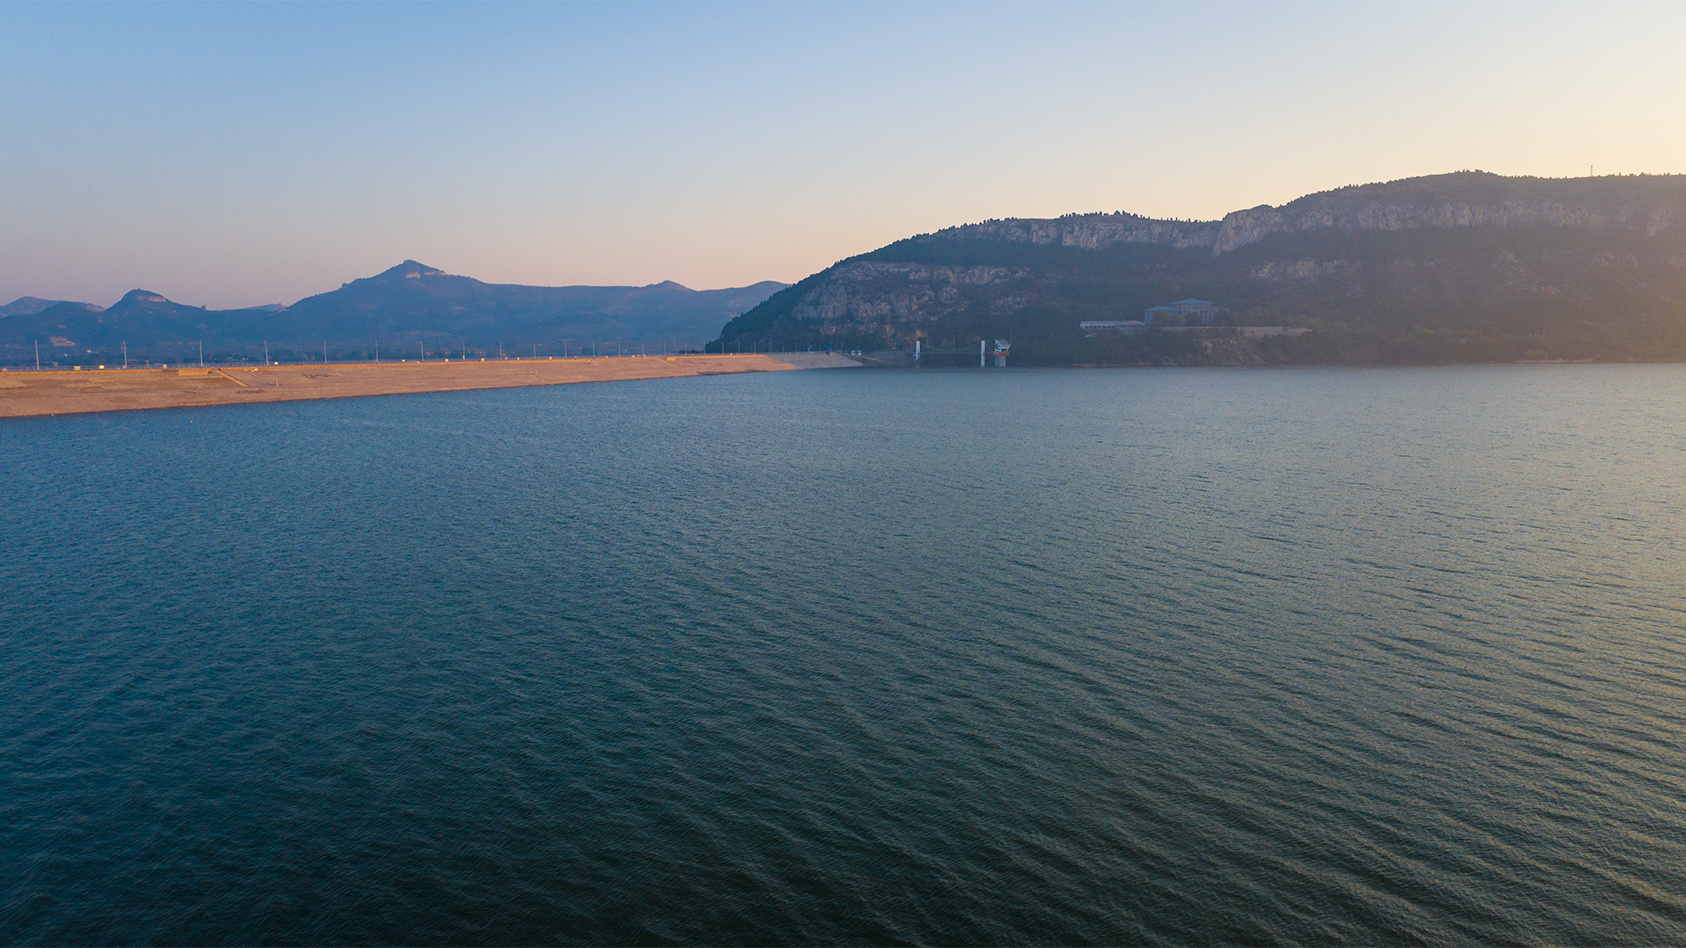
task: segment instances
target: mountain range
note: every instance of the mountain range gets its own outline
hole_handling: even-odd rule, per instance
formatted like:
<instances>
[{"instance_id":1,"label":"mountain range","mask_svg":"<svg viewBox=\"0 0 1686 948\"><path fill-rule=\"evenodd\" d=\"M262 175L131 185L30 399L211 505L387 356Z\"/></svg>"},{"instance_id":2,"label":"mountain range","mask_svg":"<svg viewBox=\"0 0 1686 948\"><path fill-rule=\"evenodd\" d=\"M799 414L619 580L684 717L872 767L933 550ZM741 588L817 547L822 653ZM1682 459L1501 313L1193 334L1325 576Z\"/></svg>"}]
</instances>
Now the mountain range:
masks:
<instances>
[{"instance_id":1,"label":"mountain range","mask_svg":"<svg viewBox=\"0 0 1686 948\"><path fill-rule=\"evenodd\" d=\"M1519 359L1686 359L1686 176L1612 176L1572 179L1509 177L1474 171L1347 187L1205 221L1160 220L1121 212L987 221L914 237L845 260L800 281L728 323L711 350L806 347L976 349L978 339L1010 339L1015 363L1386 362L1509 361ZM1228 326L1290 326L1313 331L1253 339L1236 329L1189 332L1084 330L1083 321L1141 321L1145 309L1187 298L1205 299L1226 308Z\"/></svg>"},{"instance_id":2,"label":"mountain range","mask_svg":"<svg viewBox=\"0 0 1686 948\"><path fill-rule=\"evenodd\" d=\"M0 317L33 315L66 301L52 300L43 299L31 296L23 296L10 303L0 307ZM104 308L94 304L78 302L71 304L93 312L103 312Z\"/></svg>"},{"instance_id":3,"label":"mountain range","mask_svg":"<svg viewBox=\"0 0 1686 948\"><path fill-rule=\"evenodd\" d=\"M670 281L647 286L535 286L490 284L407 260L398 266L286 306L274 305L231 310L212 310L174 302L157 293L136 289L105 310L85 303L23 298L0 309L0 361L28 361L37 342L56 358L114 352L125 345L130 353L173 352L203 342L209 352L247 351L266 345L276 354L293 348L319 352L326 343L339 357L365 354L378 345L393 352L422 347L432 350L505 346L520 350L537 345L558 355L569 342L575 351L592 342L695 347L718 334L723 323L787 285L769 281L746 287L697 291Z\"/></svg>"}]
</instances>

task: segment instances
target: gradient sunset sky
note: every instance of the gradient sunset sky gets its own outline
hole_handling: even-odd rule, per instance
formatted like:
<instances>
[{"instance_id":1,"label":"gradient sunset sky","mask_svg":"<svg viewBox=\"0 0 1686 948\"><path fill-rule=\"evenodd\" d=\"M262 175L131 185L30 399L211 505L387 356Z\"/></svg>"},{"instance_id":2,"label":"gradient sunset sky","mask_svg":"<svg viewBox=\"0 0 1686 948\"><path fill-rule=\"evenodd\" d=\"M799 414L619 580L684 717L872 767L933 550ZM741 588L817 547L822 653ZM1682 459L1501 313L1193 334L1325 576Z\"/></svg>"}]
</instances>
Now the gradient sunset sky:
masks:
<instances>
[{"instance_id":1,"label":"gradient sunset sky","mask_svg":"<svg viewBox=\"0 0 1686 948\"><path fill-rule=\"evenodd\" d=\"M988 218L1102 210L1196 219L1348 184L1465 169L1544 176L1686 172L1686 4L901 4L421 5L385 4L0 4L0 303L25 294L109 304L136 286L214 309L294 300L411 259L492 282L642 284L671 279L699 289L799 278L840 259L916 233Z\"/></svg>"}]
</instances>

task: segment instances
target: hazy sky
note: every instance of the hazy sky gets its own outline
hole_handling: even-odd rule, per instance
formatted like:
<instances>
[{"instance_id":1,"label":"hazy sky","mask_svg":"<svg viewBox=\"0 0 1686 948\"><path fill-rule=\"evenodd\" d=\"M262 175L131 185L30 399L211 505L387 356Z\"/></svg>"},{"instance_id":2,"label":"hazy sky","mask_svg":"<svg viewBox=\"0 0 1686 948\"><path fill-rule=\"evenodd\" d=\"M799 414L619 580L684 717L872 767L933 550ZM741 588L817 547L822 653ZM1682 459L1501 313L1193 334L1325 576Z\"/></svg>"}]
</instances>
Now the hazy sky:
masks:
<instances>
[{"instance_id":1,"label":"hazy sky","mask_svg":"<svg viewBox=\"0 0 1686 948\"><path fill-rule=\"evenodd\" d=\"M0 303L24 294L108 303L135 286L212 308L292 301L411 258L494 282L640 284L672 279L697 288L797 279L838 259L913 234L986 218L1104 210L1199 219L1342 185L1470 168L1541 176L1686 171L1686 4L935 4L565 5L333 4L0 5Z\"/></svg>"}]
</instances>

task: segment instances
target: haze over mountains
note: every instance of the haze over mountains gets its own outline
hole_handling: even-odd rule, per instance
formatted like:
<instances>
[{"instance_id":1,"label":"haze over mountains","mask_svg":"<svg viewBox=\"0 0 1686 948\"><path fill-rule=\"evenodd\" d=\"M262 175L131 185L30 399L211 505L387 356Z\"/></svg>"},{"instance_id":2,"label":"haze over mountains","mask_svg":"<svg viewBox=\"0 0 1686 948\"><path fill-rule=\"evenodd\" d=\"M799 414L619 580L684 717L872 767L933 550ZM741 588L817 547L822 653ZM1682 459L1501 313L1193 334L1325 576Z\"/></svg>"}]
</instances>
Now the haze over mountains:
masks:
<instances>
[{"instance_id":1,"label":"haze over mountains","mask_svg":"<svg viewBox=\"0 0 1686 948\"><path fill-rule=\"evenodd\" d=\"M729 323L711 349L804 346L873 349L975 345L978 339L1011 338L1016 363L1493 361L1523 359L1686 359L1686 175L1542 179L1462 172L1344 188L1229 214L1219 221L1156 220L1123 213L987 221L913 237L843 261L801 281ZM1249 340L1218 333L1084 333L1082 321L1140 320L1145 308L1192 297L1221 304L1231 325L1306 327L1317 331L1298 337Z\"/></svg>"},{"instance_id":2,"label":"haze over mountains","mask_svg":"<svg viewBox=\"0 0 1686 948\"><path fill-rule=\"evenodd\" d=\"M514 349L556 354L594 342L688 348L714 337L713 351L794 348L890 349L975 347L978 339L1011 339L1014 363L1395 362L1509 361L1519 359L1686 360L1686 175L1548 179L1463 172L1336 189L1207 221L1156 220L1126 213L985 221L912 237L840 262L797 283L697 291L669 282L640 287L496 285L446 273L413 260L293 304L220 311L184 305L139 289L108 308L25 297L0 308L0 362L28 362L38 340L52 362L128 349L182 356L187 345L248 359L266 342L274 353L332 350L336 358L415 351ZM1233 332L1092 332L1081 322L1139 320L1144 309L1192 296L1228 308L1220 324L1309 328L1299 337L1248 338Z\"/></svg>"},{"instance_id":3,"label":"haze over mountains","mask_svg":"<svg viewBox=\"0 0 1686 948\"><path fill-rule=\"evenodd\" d=\"M576 352L591 342L694 347L717 335L724 323L786 285L769 281L746 287L698 291L670 282L640 287L567 286L559 287L489 284L409 260L382 273L294 303L219 311L181 304L146 290L133 290L106 310L80 303L23 298L5 307L0 320L0 355L10 362L27 361L37 340L47 352L70 361L76 354L111 353L126 344L130 353L174 353L203 341L208 351L250 350L268 344L273 354L291 347L319 353L326 342L337 357L367 354L377 345L394 354L423 346L430 350L540 347L540 354L561 354L565 342Z\"/></svg>"},{"instance_id":4,"label":"haze over mountains","mask_svg":"<svg viewBox=\"0 0 1686 948\"><path fill-rule=\"evenodd\" d=\"M29 296L24 296L0 307L0 318L17 315L33 315L66 301L50 300ZM79 302L71 304L95 312L103 312L105 308L89 303Z\"/></svg>"}]
</instances>

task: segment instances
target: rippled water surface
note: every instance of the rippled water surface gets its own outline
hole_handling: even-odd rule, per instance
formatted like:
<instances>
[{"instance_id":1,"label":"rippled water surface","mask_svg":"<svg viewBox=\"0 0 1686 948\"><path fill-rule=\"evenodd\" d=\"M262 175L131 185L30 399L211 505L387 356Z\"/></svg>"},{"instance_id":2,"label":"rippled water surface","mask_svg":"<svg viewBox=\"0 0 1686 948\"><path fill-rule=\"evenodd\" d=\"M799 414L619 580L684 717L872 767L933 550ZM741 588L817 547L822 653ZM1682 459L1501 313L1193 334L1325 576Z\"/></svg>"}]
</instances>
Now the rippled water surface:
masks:
<instances>
[{"instance_id":1,"label":"rippled water surface","mask_svg":"<svg viewBox=\"0 0 1686 948\"><path fill-rule=\"evenodd\" d=\"M878 943L1543 942L1648 944L1686 941L1686 367L1550 366L1411 369L801 372L0 422L0 943Z\"/></svg>"}]
</instances>

